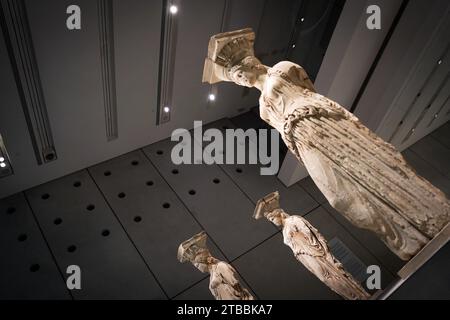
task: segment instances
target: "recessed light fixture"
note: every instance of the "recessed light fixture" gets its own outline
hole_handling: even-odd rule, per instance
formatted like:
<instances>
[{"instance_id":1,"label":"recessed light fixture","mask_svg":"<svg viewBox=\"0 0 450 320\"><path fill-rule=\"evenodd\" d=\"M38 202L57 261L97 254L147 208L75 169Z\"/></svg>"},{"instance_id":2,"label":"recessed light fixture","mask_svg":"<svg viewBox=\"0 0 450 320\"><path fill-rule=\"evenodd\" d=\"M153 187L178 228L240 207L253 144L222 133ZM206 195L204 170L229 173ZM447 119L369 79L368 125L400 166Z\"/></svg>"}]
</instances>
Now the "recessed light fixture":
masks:
<instances>
[{"instance_id":1,"label":"recessed light fixture","mask_svg":"<svg viewBox=\"0 0 450 320\"><path fill-rule=\"evenodd\" d=\"M299 20L302 22L304 22L305 18L303 17Z\"/></svg>"},{"instance_id":2,"label":"recessed light fixture","mask_svg":"<svg viewBox=\"0 0 450 320\"><path fill-rule=\"evenodd\" d=\"M216 98L215 94L212 94L212 93L208 95L208 100L211 101L215 101L216 99Z\"/></svg>"},{"instance_id":3,"label":"recessed light fixture","mask_svg":"<svg viewBox=\"0 0 450 320\"><path fill-rule=\"evenodd\" d=\"M438 65L442 64L442 60L440 60L442 59L438 60Z\"/></svg>"},{"instance_id":4,"label":"recessed light fixture","mask_svg":"<svg viewBox=\"0 0 450 320\"><path fill-rule=\"evenodd\" d=\"M170 13L174 15L175 14L178 12L178 7L175 5L171 5L169 9Z\"/></svg>"},{"instance_id":5,"label":"recessed light fixture","mask_svg":"<svg viewBox=\"0 0 450 320\"><path fill-rule=\"evenodd\" d=\"M296 46L296 44L294 44L293 43L292 48L295 48Z\"/></svg>"},{"instance_id":6,"label":"recessed light fixture","mask_svg":"<svg viewBox=\"0 0 450 320\"><path fill-rule=\"evenodd\" d=\"M0 157L0 162L4 162L5 160L5 158L4 157Z\"/></svg>"},{"instance_id":7,"label":"recessed light fixture","mask_svg":"<svg viewBox=\"0 0 450 320\"><path fill-rule=\"evenodd\" d=\"M169 113L170 112L170 108L167 106L166 105L163 109L163 110L165 113Z\"/></svg>"},{"instance_id":8,"label":"recessed light fixture","mask_svg":"<svg viewBox=\"0 0 450 320\"><path fill-rule=\"evenodd\" d=\"M1 161L0 166L2 168L6 167L6 165L3 161L2 163Z\"/></svg>"}]
</instances>

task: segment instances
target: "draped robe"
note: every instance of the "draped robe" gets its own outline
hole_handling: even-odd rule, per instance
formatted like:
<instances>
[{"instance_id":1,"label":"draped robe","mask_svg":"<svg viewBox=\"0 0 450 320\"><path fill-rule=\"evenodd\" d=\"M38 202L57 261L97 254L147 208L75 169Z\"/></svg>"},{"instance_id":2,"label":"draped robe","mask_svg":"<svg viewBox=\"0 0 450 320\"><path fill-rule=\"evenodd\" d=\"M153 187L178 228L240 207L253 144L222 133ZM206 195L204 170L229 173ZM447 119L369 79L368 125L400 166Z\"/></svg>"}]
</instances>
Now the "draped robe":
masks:
<instances>
[{"instance_id":1,"label":"draped robe","mask_svg":"<svg viewBox=\"0 0 450 320\"><path fill-rule=\"evenodd\" d=\"M352 114L337 103L315 92L305 71L299 65L284 61L269 69L260 99L260 112L261 118L278 130L289 149L305 166L311 178L332 206L356 226L373 231L401 259L408 260L414 255L450 221L450 202L442 192L416 173L405 161L402 155L390 144L386 142L366 127Z\"/></svg>"}]
</instances>

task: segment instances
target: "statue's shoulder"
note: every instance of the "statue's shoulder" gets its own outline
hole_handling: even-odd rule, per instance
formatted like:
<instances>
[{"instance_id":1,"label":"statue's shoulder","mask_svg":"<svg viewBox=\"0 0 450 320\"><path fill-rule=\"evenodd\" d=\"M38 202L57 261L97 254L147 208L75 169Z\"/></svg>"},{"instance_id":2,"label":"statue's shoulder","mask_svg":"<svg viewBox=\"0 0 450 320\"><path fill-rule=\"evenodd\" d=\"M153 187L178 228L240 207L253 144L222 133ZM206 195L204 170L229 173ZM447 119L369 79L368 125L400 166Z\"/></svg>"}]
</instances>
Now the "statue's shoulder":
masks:
<instances>
[{"instance_id":1,"label":"statue's shoulder","mask_svg":"<svg viewBox=\"0 0 450 320\"><path fill-rule=\"evenodd\" d=\"M270 69L274 71L277 71L282 72L287 74L290 70L295 69L303 69L302 67L295 63L288 61L281 61L276 64L271 68Z\"/></svg>"},{"instance_id":2,"label":"statue's shoulder","mask_svg":"<svg viewBox=\"0 0 450 320\"><path fill-rule=\"evenodd\" d=\"M314 86L305 70L299 65L295 63L288 61L281 61L268 70L269 76L277 76L282 78L296 85L307 89L313 92L316 92Z\"/></svg>"}]
</instances>

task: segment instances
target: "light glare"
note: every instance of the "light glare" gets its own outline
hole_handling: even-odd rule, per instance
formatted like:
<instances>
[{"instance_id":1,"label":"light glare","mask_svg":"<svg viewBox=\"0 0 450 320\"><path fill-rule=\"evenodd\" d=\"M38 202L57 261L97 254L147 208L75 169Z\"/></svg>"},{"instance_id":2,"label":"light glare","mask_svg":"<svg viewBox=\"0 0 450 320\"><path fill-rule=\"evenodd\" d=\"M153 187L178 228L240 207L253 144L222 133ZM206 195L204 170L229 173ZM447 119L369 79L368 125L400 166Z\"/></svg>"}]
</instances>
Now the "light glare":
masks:
<instances>
[{"instance_id":1,"label":"light glare","mask_svg":"<svg viewBox=\"0 0 450 320\"><path fill-rule=\"evenodd\" d=\"M175 5L171 5L169 9L170 13L172 14L176 14L178 11L178 7Z\"/></svg>"}]
</instances>

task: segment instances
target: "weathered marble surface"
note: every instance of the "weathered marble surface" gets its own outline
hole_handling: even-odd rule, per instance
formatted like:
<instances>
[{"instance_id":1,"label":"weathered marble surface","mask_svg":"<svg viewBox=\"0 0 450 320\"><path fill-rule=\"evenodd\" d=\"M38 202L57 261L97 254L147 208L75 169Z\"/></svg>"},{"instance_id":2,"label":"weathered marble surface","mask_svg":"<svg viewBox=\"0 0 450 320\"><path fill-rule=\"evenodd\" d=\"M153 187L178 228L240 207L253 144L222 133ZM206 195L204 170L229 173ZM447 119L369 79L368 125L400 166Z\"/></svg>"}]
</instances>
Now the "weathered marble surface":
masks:
<instances>
[{"instance_id":1,"label":"weathered marble surface","mask_svg":"<svg viewBox=\"0 0 450 320\"><path fill-rule=\"evenodd\" d=\"M442 192L416 173L406 162L397 150L368 129L352 114L337 103L317 93L303 68L296 64L288 61L279 62L272 67L265 66L254 56L253 45L255 36L251 29L244 29L212 36L209 44L203 77L204 82L215 83L221 81L232 81L241 86L254 87L261 91L260 104L260 117L278 130L289 149L305 166L313 180L332 206L356 226L373 231L396 254L403 260L409 260L450 221L450 202Z\"/></svg>"},{"instance_id":2,"label":"weathered marble surface","mask_svg":"<svg viewBox=\"0 0 450 320\"><path fill-rule=\"evenodd\" d=\"M178 258L180 262L190 261L193 265L203 273L209 272L210 276L209 289L216 300L252 300L254 299L247 289L243 288L240 284L235 269L229 264L212 257L206 245L207 236L205 232L203 231L185 241L179 246L178 253Z\"/></svg>"}]
</instances>

